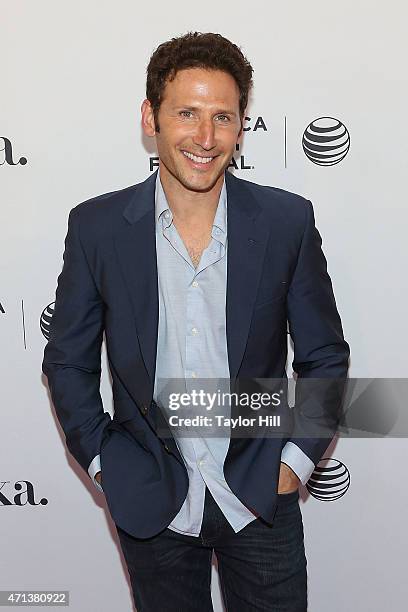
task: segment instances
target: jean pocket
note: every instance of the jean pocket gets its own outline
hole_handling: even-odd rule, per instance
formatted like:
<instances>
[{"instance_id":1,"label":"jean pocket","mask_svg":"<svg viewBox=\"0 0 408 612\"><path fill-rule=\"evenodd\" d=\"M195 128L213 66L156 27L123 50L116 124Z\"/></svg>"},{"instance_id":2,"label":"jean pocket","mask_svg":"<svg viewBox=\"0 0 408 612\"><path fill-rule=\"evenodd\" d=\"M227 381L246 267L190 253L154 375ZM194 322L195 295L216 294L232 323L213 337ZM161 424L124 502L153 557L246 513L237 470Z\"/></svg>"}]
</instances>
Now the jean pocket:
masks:
<instances>
[{"instance_id":1,"label":"jean pocket","mask_svg":"<svg viewBox=\"0 0 408 612\"><path fill-rule=\"evenodd\" d=\"M277 495L279 504L284 503L289 503L298 499L299 497L299 488L297 488L297 489L291 492L287 493L278 493Z\"/></svg>"}]
</instances>

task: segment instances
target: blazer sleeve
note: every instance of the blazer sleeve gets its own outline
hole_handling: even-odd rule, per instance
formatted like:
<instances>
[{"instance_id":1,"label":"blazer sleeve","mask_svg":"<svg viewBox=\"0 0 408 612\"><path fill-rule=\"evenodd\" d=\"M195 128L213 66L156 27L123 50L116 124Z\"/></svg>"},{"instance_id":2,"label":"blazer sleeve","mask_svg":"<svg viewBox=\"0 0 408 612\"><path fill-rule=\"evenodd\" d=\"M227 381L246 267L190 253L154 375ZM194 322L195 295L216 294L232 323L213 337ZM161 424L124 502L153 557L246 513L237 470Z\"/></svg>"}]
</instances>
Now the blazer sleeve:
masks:
<instances>
[{"instance_id":1,"label":"blazer sleeve","mask_svg":"<svg viewBox=\"0 0 408 612\"><path fill-rule=\"evenodd\" d=\"M109 413L104 412L100 390L101 362L101 347L103 335L104 315L104 304L93 279L80 238L79 214L77 207L70 211L69 215L62 270L57 280L54 310L50 326L50 335L44 350L42 370L47 377L51 396L57 416L65 435L68 450L87 473L92 460L99 452L105 428L111 419Z\"/></svg>"},{"instance_id":2,"label":"blazer sleeve","mask_svg":"<svg viewBox=\"0 0 408 612\"><path fill-rule=\"evenodd\" d=\"M293 429L289 440L300 448L316 465L322 457L335 433L341 416L342 400L346 383L350 350L348 343L344 339L342 326L336 304L331 281L327 271L327 262L321 247L322 239L316 227L312 203L306 200L304 229L296 266L288 292L287 301L289 331L294 343L294 358L292 366L297 375L295 391L295 405L293 411Z\"/></svg>"}]
</instances>

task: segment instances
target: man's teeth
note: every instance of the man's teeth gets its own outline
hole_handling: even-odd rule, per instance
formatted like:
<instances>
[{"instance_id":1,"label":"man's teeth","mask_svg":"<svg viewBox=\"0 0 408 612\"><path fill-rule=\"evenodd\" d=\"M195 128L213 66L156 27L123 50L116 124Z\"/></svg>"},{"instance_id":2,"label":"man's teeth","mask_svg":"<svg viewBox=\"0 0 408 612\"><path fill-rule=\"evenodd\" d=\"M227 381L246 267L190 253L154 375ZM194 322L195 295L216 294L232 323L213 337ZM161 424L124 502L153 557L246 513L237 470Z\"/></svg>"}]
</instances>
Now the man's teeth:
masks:
<instances>
[{"instance_id":1,"label":"man's teeth","mask_svg":"<svg viewBox=\"0 0 408 612\"><path fill-rule=\"evenodd\" d=\"M212 157L199 157L192 154L188 152L184 151L183 150L184 155L191 159L193 161L197 163L208 163L214 158Z\"/></svg>"}]
</instances>

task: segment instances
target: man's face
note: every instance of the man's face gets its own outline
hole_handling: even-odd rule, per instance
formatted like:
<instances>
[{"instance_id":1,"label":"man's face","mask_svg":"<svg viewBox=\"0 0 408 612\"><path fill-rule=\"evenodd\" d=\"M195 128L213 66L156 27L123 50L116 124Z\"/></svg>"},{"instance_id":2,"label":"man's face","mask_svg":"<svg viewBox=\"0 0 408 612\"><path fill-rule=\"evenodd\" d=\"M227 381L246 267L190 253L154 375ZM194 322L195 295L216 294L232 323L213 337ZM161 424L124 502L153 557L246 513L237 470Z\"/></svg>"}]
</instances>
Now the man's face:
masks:
<instances>
[{"instance_id":1,"label":"man's face","mask_svg":"<svg viewBox=\"0 0 408 612\"><path fill-rule=\"evenodd\" d=\"M224 71L194 68L181 70L173 81L167 82L158 115L160 132L155 132L153 114L149 101L144 101L142 108L144 115L143 127L148 135L155 135L160 162L160 172L166 174L172 183L176 182L188 190L201 192L210 191L222 177L233 156L236 144L242 133L239 106L239 89L233 77Z\"/></svg>"}]
</instances>

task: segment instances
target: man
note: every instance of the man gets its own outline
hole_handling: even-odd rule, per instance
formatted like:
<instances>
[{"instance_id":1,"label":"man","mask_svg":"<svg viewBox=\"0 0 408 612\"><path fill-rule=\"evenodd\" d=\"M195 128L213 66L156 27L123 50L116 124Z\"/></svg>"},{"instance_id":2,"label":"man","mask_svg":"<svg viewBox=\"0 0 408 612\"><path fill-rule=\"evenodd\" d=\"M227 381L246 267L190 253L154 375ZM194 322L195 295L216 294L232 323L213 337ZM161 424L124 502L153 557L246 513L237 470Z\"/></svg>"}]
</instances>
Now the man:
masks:
<instances>
[{"instance_id":1,"label":"man","mask_svg":"<svg viewBox=\"0 0 408 612\"><path fill-rule=\"evenodd\" d=\"M62 271L59 277L50 337L45 349L43 367L70 452L104 492L128 566L136 607L144 611L212 611L210 588L211 554L215 551L226 610L240 612L256 610L299 611L307 610L307 577L298 484L305 484L330 442L330 437L315 437L315 423L323 416L331 423L336 420L337 404L322 401L323 394L305 395L301 405L296 401L293 433L288 436L217 437L172 435L158 381L203 379L222 380L286 379L287 323L294 343L294 369L300 379L343 380L347 375L349 347L345 341L310 201L289 192L244 181L226 171L243 132L242 128L252 79L252 67L237 46L218 34L189 33L160 45L151 57L147 72L147 92L141 109L143 133L156 139L160 169L141 183L79 204L70 211ZM103 409L100 393L100 348L105 331L115 410L113 420Z\"/></svg>"}]
</instances>

